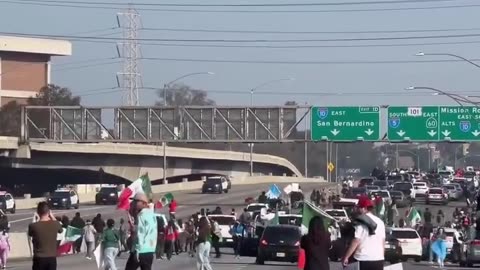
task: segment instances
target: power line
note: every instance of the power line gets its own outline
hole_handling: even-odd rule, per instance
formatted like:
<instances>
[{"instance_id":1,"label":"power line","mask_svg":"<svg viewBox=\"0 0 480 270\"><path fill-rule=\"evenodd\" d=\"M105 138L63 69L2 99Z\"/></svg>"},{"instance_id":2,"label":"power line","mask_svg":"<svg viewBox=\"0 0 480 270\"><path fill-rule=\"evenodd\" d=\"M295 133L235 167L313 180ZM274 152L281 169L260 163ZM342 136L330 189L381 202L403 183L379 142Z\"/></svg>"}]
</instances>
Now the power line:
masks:
<instances>
[{"instance_id":1,"label":"power line","mask_svg":"<svg viewBox=\"0 0 480 270\"><path fill-rule=\"evenodd\" d=\"M172 7L283 7L308 6L306 7L315 6L351 6L374 5L406 4L438 3L453 2L460 2L464 0L394 0L384 1L376 0L378 1L344 2L326 2L320 3L316 2L294 3L274 3L236 4L217 4L209 3L205 4L183 3L132 3L110 2L101 2L79 1L46 0L16 0L19 2L48 3L58 3L62 4L64 3L80 5L99 5L120 6L124 7L132 5L137 6L149 6Z\"/></svg>"},{"instance_id":2,"label":"power line","mask_svg":"<svg viewBox=\"0 0 480 270\"><path fill-rule=\"evenodd\" d=\"M67 67L65 68L53 69L57 72L75 70L87 68L102 66L110 65L115 64L122 63L122 61L118 60L117 61L113 61L109 62L101 63L87 65L72 67Z\"/></svg>"},{"instance_id":3,"label":"power line","mask_svg":"<svg viewBox=\"0 0 480 270\"><path fill-rule=\"evenodd\" d=\"M443 39L458 38L479 37L480 33L470 33L468 34L433 35L411 36L381 37L346 38L322 39L188 39L166 38L137 38L136 41L149 41L172 42L185 42L226 43L277 43L282 42L286 43L301 42L341 42L364 41L378 41L401 40L430 39ZM63 35L52 35L28 33L8 32L0 32L0 34L18 36L41 37L56 39L73 39L109 41L119 41L123 38L109 37L87 36Z\"/></svg>"},{"instance_id":4,"label":"power line","mask_svg":"<svg viewBox=\"0 0 480 270\"><path fill-rule=\"evenodd\" d=\"M246 13L250 14L261 13L330 13L353 12L375 12L398 11L426 10L445 9L471 8L480 7L480 4L464 4L462 5L449 5L435 6L413 7L378 8L358 9L328 9L316 10L312 9L304 10L293 9L279 10L252 9L246 10L232 9L184 9L186 8L178 9L171 9L162 8L158 9L137 7L136 9L141 11L187 13ZM27 2L16 0L0 0L0 3L5 3L25 5L30 5L46 7L80 8L87 9L96 9L119 10L123 7L101 6L84 5L62 4L51 4L43 2Z\"/></svg>"}]
</instances>

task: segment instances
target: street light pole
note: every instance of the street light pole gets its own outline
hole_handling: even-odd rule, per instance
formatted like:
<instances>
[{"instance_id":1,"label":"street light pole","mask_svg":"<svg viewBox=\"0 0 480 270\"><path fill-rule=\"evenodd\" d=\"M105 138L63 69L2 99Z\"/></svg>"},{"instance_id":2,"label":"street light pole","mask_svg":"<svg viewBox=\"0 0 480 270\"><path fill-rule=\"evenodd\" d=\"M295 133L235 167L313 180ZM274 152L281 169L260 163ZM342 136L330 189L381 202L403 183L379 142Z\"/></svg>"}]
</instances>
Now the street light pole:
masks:
<instances>
[{"instance_id":1,"label":"street light pole","mask_svg":"<svg viewBox=\"0 0 480 270\"><path fill-rule=\"evenodd\" d=\"M165 108L168 104L167 103L167 92L172 84L178 81L187 77L198 75L213 75L216 73L210 72L196 72L192 73L189 73L181 76L165 84L164 83L163 92L163 104ZM167 144L164 140L162 143L163 153L163 184L168 184L167 177L167 161L166 148Z\"/></svg>"},{"instance_id":2,"label":"street light pole","mask_svg":"<svg viewBox=\"0 0 480 270\"><path fill-rule=\"evenodd\" d=\"M480 65L466 58L455 54L449 53L430 53L420 52L414 55L419 56L447 56L459 59L472 65L478 68L480 68Z\"/></svg>"},{"instance_id":3,"label":"street light pole","mask_svg":"<svg viewBox=\"0 0 480 270\"><path fill-rule=\"evenodd\" d=\"M257 86L250 89L250 107L253 107L253 96L255 91L260 88L266 85L271 84L276 82L285 81L289 81L296 80L293 78L282 78L284 79L280 79L270 80L265 82L258 85ZM254 144L252 143L254 142L250 143L250 156L249 160L250 166L250 176L253 176L253 150Z\"/></svg>"}]
</instances>

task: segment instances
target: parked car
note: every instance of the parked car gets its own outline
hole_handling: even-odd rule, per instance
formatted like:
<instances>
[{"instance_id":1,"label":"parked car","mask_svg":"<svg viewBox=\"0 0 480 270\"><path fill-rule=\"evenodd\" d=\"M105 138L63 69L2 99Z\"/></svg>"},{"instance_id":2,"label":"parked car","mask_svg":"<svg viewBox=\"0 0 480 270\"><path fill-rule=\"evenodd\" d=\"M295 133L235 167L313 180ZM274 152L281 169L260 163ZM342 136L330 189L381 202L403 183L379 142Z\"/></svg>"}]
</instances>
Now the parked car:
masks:
<instances>
[{"instance_id":1,"label":"parked car","mask_svg":"<svg viewBox=\"0 0 480 270\"><path fill-rule=\"evenodd\" d=\"M221 244L224 246L232 247L233 245L233 238L230 232L231 227L233 226L236 220L236 216L232 215L222 215L212 214L208 216L208 217L218 223L221 231L222 239L223 243Z\"/></svg>"},{"instance_id":2,"label":"parked car","mask_svg":"<svg viewBox=\"0 0 480 270\"><path fill-rule=\"evenodd\" d=\"M434 187L432 189L431 187L427 193L426 200L426 204L434 204L434 203L446 205L448 204L448 194L443 187Z\"/></svg>"},{"instance_id":3,"label":"parked car","mask_svg":"<svg viewBox=\"0 0 480 270\"><path fill-rule=\"evenodd\" d=\"M459 200L463 195L462 189L460 187L460 190L458 189L459 187L455 185L451 184L446 184L442 186L447 190L449 198L449 199L454 200Z\"/></svg>"},{"instance_id":4,"label":"parked car","mask_svg":"<svg viewBox=\"0 0 480 270\"><path fill-rule=\"evenodd\" d=\"M392 190L399 191L400 191L407 197L413 200L415 200L416 197L416 193L413 184L409 182L398 182L394 183Z\"/></svg>"},{"instance_id":5,"label":"parked car","mask_svg":"<svg viewBox=\"0 0 480 270\"><path fill-rule=\"evenodd\" d=\"M410 258L414 259L417 263L421 261L423 248L422 244L422 240L416 230L412 228L387 228L387 235L390 234L392 238L397 239L400 244L402 252L402 261L406 261Z\"/></svg>"},{"instance_id":6,"label":"parked car","mask_svg":"<svg viewBox=\"0 0 480 270\"><path fill-rule=\"evenodd\" d=\"M402 191L399 191L393 190L389 192L392 198L392 200L394 200L397 207L397 208L401 208L406 207L410 204L410 200L404 195Z\"/></svg>"},{"instance_id":7,"label":"parked car","mask_svg":"<svg viewBox=\"0 0 480 270\"><path fill-rule=\"evenodd\" d=\"M426 197L427 192L428 194L429 187L427 183L425 182L415 182L413 185L415 189L416 197Z\"/></svg>"},{"instance_id":8,"label":"parked car","mask_svg":"<svg viewBox=\"0 0 480 270\"><path fill-rule=\"evenodd\" d=\"M267 261L272 261L289 262L294 263L298 261L298 257L300 245L301 232L299 226L289 225L271 225L266 227L262 235L258 248L258 252L256 260L256 263L262 265Z\"/></svg>"},{"instance_id":9,"label":"parked car","mask_svg":"<svg viewBox=\"0 0 480 270\"><path fill-rule=\"evenodd\" d=\"M3 191L0 191L0 208L4 213L9 212L12 214L15 214L16 210L16 205L15 200L11 194L7 192Z\"/></svg>"}]
</instances>

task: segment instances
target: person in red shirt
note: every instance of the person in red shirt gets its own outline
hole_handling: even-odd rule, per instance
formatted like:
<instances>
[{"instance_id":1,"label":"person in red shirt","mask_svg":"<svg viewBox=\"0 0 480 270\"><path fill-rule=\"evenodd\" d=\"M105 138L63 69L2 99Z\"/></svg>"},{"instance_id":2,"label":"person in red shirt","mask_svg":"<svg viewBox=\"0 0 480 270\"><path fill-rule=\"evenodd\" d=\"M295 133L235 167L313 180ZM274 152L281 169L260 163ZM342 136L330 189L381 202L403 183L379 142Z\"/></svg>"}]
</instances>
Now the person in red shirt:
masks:
<instances>
[{"instance_id":1,"label":"person in red shirt","mask_svg":"<svg viewBox=\"0 0 480 270\"><path fill-rule=\"evenodd\" d=\"M169 209L170 219L175 219L175 215L177 208L177 203L175 199L173 198L170 203L169 205Z\"/></svg>"},{"instance_id":2,"label":"person in red shirt","mask_svg":"<svg viewBox=\"0 0 480 270\"><path fill-rule=\"evenodd\" d=\"M178 235L178 231L176 227L175 222L172 218L171 220L169 220L168 224L165 230L165 246L167 258L170 261L173 254L173 252Z\"/></svg>"}]
</instances>

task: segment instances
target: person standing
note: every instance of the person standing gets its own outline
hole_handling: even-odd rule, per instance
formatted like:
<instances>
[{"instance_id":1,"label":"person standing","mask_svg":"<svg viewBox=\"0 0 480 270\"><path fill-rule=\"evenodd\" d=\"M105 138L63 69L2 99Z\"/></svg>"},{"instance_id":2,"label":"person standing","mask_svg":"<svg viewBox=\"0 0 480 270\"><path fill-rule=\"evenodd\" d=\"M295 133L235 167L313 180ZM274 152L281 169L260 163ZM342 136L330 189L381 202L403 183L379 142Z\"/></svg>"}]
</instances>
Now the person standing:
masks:
<instances>
[{"instance_id":1,"label":"person standing","mask_svg":"<svg viewBox=\"0 0 480 270\"><path fill-rule=\"evenodd\" d=\"M120 223L118 232L119 232L120 239L119 244L120 244L119 249L118 256L120 256L122 252L127 251L128 249L127 244L127 240L128 236L127 233L128 229L124 219L122 217L119 222Z\"/></svg>"},{"instance_id":2,"label":"person standing","mask_svg":"<svg viewBox=\"0 0 480 270\"><path fill-rule=\"evenodd\" d=\"M199 222L198 239L198 245L196 249L197 251L196 258L196 262L197 270L212 270L210 263L209 257L211 248L211 244L208 240L210 233L211 235L211 230L209 222L206 217L202 217Z\"/></svg>"},{"instance_id":3,"label":"person standing","mask_svg":"<svg viewBox=\"0 0 480 270\"><path fill-rule=\"evenodd\" d=\"M171 260L175 246L176 238L177 234L176 232L177 230L174 219L169 220L169 221L165 231L165 248L168 261L169 260Z\"/></svg>"},{"instance_id":4,"label":"person standing","mask_svg":"<svg viewBox=\"0 0 480 270\"><path fill-rule=\"evenodd\" d=\"M216 255L215 257L217 258L221 258L220 243L222 240L222 236L220 227L217 221L216 220L212 220L210 223L212 224L212 231L211 235L212 239L212 244L215 250Z\"/></svg>"},{"instance_id":5,"label":"person standing","mask_svg":"<svg viewBox=\"0 0 480 270\"><path fill-rule=\"evenodd\" d=\"M157 243L157 221L155 213L148 206L149 202L148 197L143 193L138 193L134 197L131 212L135 221L132 234L133 246L132 250L126 264L125 270L135 270L139 268L142 270L151 270Z\"/></svg>"},{"instance_id":6,"label":"person standing","mask_svg":"<svg viewBox=\"0 0 480 270\"><path fill-rule=\"evenodd\" d=\"M169 205L169 209L170 219L175 219L175 217L176 211L178 206L176 201L173 196L172 199Z\"/></svg>"},{"instance_id":7,"label":"person standing","mask_svg":"<svg viewBox=\"0 0 480 270\"><path fill-rule=\"evenodd\" d=\"M93 252L95 248L95 243L97 232L95 228L92 224L90 220L86 220L86 225L83 230L84 239L87 251L86 254L86 258L90 260L92 259Z\"/></svg>"},{"instance_id":8,"label":"person standing","mask_svg":"<svg viewBox=\"0 0 480 270\"><path fill-rule=\"evenodd\" d=\"M78 211L75 215L75 217L71 220L70 224L71 226L81 230L86 226L85 222L81 217L79 212ZM75 241L74 248L74 253L80 253L81 249L82 241L82 237L81 237Z\"/></svg>"},{"instance_id":9,"label":"person standing","mask_svg":"<svg viewBox=\"0 0 480 270\"><path fill-rule=\"evenodd\" d=\"M316 216L311 219L309 223L308 234L302 237L300 243L301 248L305 251L305 263L304 270L312 270L316 269L321 270L329 270L329 260L328 256L331 245L330 236L326 230L322 218Z\"/></svg>"},{"instance_id":10,"label":"person standing","mask_svg":"<svg viewBox=\"0 0 480 270\"><path fill-rule=\"evenodd\" d=\"M61 225L52 214L48 206L47 202L40 202L37 206L37 213L40 218L38 222L30 224L28 228L28 236L32 238L33 249L32 270L57 270L57 261L56 257L57 253L57 245L56 241L57 237L57 233L63 231Z\"/></svg>"},{"instance_id":11,"label":"person standing","mask_svg":"<svg viewBox=\"0 0 480 270\"><path fill-rule=\"evenodd\" d=\"M192 219L188 221L185 227L185 234L186 240L185 247L185 251L188 252L189 256L193 257L195 253L195 251L194 247L195 243L196 229Z\"/></svg>"},{"instance_id":12,"label":"person standing","mask_svg":"<svg viewBox=\"0 0 480 270\"><path fill-rule=\"evenodd\" d=\"M159 260L163 260L163 258L165 251L165 237L166 225L163 217L159 216L157 216L157 238L156 255L156 259Z\"/></svg>"},{"instance_id":13,"label":"person standing","mask_svg":"<svg viewBox=\"0 0 480 270\"><path fill-rule=\"evenodd\" d=\"M264 204L266 203L268 198L267 198L265 190L264 192L263 190L260 196L259 194L258 200L257 198L258 203L262 203Z\"/></svg>"},{"instance_id":14,"label":"person standing","mask_svg":"<svg viewBox=\"0 0 480 270\"><path fill-rule=\"evenodd\" d=\"M107 228L102 235L102 239L104 251L104 261L105 269L113 270L117 270L115 262L116 257L119 251L119 247L120 237L118 232L114 228L115 223L113 219L107 219Z\"/></svg>"},{"instance_id":15,"label":"person standing","mask_svg":"<svg viewBox=\"0 0 480 270\"><path fill-rule=\"evenodd\" d=\"M429 209L430 208L425 208L425 210L423 214L424 219L425 223L430 224L431 224L432 218L432 214Z\"/></svg>"},{"instance_id":16,"label":"person standing","mask_svg":"<svg viewBox=\"0 0 480 270\"><path fill-rule=\"evenodd\" d=\"M440 208L437 213L436 221L437 221L438 226L443 226L445 216L442 210Z\"/></svg>"},{"instance_id":17,"label":"person standing","mask_svg":"<svg viewBox=\"0 0 480 270\"><path fill-rule=\"evenodd\" d=\"M0 235L0 265L1 269L6 269L7 265L7 261L9 253L11 249L8 232L4 230Z\"/></svg>"},{"instance_id":18,"label":"person standing","mask_svg":"<svg viewBox=\"0 0 480 270\"><path fill-rule=\"evenodd\" d=\"M245 234L245 228L243 224L238 221L235 221L235 222L231 229L230 233L233 237L234 247L234 254L236 259L240 258L242 244Z\"/></svg>"},{"instance_id":19,"label":"person standing","mask_svg":"<svg viewBox=\"0 0 480 270\"><path fill-rule=\"evenodd\" d=\"M355 229L355 235L345 255L342 259L343 265L346 266L349 264L349 260L352 255L355 260L359 262L359 268L361 269L378 270L383 269L384 263L385 241L386 235L385 230L385 226L382 220L373 214L374 206L371 200L367 197L360 197L356 208L360 215L356 218Z\"/></svg>"}]
</instances>

